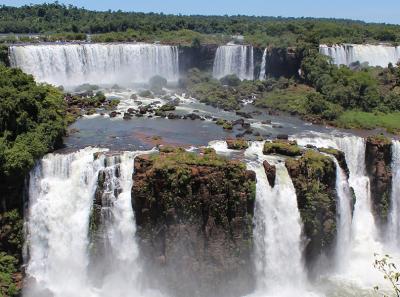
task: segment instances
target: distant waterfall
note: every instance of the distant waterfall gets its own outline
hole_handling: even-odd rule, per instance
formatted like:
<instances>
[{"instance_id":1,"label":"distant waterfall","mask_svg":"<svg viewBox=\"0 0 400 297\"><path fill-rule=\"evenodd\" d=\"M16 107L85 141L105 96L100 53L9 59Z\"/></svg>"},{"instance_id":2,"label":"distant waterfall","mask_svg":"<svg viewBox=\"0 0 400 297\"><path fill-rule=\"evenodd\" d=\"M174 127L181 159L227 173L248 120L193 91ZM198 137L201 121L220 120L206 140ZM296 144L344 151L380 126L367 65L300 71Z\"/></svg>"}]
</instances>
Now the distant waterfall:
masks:
<instances>
[{"instance_id":1,"label":"distant waterfall","mask_svg":"<svg viewBox=\"0 0 400 297\"><path fill-rule=\"evenodd\" d=\"M274 188L270 188L262 163L266 158L270 158L262 154L263 143L255 142L246 151L246 157L249 158L248 168L255 171L257 179L254 240L256 245L255 260L257 271L257 287L256 292L250 296L272 296L276 297L303 296L314 295L305 291L307 286L305 269L302 260L301 234L302 230L300 215L297 205L297 199L295 190L284 163L280 163L273 159L268 159L268 161L275 164L277 169L276 182Z\"/></svg>"},{"instance_id":2,"label":"distant waterfall","mask_svg":"<svg viewBox=\"0 0 400 297\"><path fill-rule=\"evenodd\" d=\"M99 150L89 148L68 155L52 154L45 156L32 172L30 178L29 198L28 235L27 240L29 255L26 273L30 281L24 293L24 297L39 297L43 296L66 297L76 296L103 297L113 296L122 297L130 294L134 296L161 296L157 293L143 293L139 282L140 268L138 261L138 249L135 239L135 228L134 215L131 204L131 193L133 165L135 153L127 152L117 156L107 156L104 152L95 157ZM94 267L102 266L90 264L90 254L93 253L88 235L93 201L95 197L102 201L101 217L99 229L102 234L96 234L104 239L103 243L107 245L105 254L95 259L95 264L104 263L107 269L97 271ZM102 191L98 192L100 175Z\"/></svg>"},{"instance_id":3,"label":"distant waterfall","mask_svg":"<svg viewBox=\"0 0 400 297\"><path fill-rule=\"evenodd\" d=\"M268 52L268 48L265 48L262 58L261 67L260 71L259 80L265 80L266 76L266 61Z\"/></svg>"},{"instance_id":4,"label":"distant waterfall","mask_svg":"<svg viewBox=\"0 0 400 297\"><path fill-rule=\"evenodd\" d=\"M400 141L393 141L392 146L392 172L393 176L392 181L392 190L391 197L392 207L390 212L389 221L388 235L390 242L393 246L398 247L400 243L400 182Z\"/></svg>"},{"instance_id":5,"label":"distant waterfall","mask_svg":"<svg viewBox=\"0 0 400 297\"><path fill-rule=\"evenodd\" d=\"M350 44L344 44L342 45L334 45L330 46L324 45L320 45L320 53L321 53L332 58L334 64L339 65L349 65L355 62L365 63L366 62L371 66L376 66L387 67L390 62L394 65L400 60L400 47L389 46L385 45L372 45Z\"/></svg>"},{"instance_id":6,"label":"distant waterfall","mask_svg":"<svg viewBox=\"0 0 400 297\"><path fill-rule=\"evenodd\" d=\"M219 79L227 75L234 74L242 80L254 80L254 65L253 48L252 46L236 45L226 45L218 47L214 61L213 70L213 76L218 79Z\"/></svg>"},{"instance_id":7,"label":"distant waterfall","mask_svg":"<svg viewBox=\"0 0 400 297\"><path fill-rule=\"evenodd\" d=\"M11 65L31 74L39 81L57 85L72 86L85 83L100 84L123 84L147 82L152 76L159 75L165 78L170 82L176 82L179 77L178 49L174 46L147 44L64 44L56 45L37 45L15 46L10 47Z\"/></svg>"}]
</instances>

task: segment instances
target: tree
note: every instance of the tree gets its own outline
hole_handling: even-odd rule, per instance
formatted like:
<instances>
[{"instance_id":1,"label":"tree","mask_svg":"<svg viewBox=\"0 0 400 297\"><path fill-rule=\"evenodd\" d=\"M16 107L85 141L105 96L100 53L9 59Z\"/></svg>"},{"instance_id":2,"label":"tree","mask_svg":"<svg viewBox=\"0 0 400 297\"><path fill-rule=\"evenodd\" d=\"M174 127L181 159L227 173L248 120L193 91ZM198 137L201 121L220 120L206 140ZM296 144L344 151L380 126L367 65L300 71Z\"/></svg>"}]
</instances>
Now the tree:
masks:
<instances>
[{"instance_id":1,"label":"tree","mask_svg":"<svg viewBox=\"0 0 400 297\"><path fill-rule=\"evenodd\" d=\"M378 258L379 256L380 255L376 254L375 255L374 267L383 274L385 280L389 282L393 292L395 293L395 296L400 297L400 285L399 281L400 277L400 273L397 269L396 265L393 262L393 258L388 255L386 255L382 258ZM379 291L379 287L377 286L373 288L376 290L374 291ZM384 294L383 295L383 296L388 297L388 295Z\"/></svg>"}]
</instances>

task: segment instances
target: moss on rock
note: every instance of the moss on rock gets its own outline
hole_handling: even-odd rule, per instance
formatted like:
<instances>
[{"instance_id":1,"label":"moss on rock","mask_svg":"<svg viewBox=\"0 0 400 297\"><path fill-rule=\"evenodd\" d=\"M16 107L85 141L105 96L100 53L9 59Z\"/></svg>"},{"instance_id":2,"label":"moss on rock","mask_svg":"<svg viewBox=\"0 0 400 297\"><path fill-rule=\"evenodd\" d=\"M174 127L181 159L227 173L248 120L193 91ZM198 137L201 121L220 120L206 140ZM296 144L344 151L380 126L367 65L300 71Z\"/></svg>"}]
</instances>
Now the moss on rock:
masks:
<instances>
[{"instance_id":1,"label":"moss on rock","mask_svg":"<svg viewBox=\"0 0 400 297\"><path fill-rule=\"evenodd\" d=\"M245 164L218 156L213 149L206 149L200 154L190 153L178 148L157 154L138 156L135 161L134 185L132 189L132 201L135 212L141 249L151 264L156 274L161 273L160 278L165 278L165 286L176 296L187 296L195 288L209 296L215 296L222 293L225 288L245 294L253 286L253 265L250 257L252 249L252 227L255 196L255 172L247 171Z\"/></svg>"},{"instance_id":2,"label":"moss on rock","mask_svg":"<svg viewBox=\"0 0 400 297\"><path fill-rule=\"evenodd\" d=\"M269 141L265 142L263 150L264 155L272 154L276 154L288 156L298 156L302 154L302 150L297 144L295 141L279 140L275 140L271 142Z\"/></svg>"},{"instance_id":3,"label":"moss on rock","mask_svg":"<svg viewBox=\"0 0 400 297\"><path fill-rule=\"evenodd\" d=\"M380 226L382 227L387 223L391 200L390 198L392 179L391 165L392 161L392 153L391 148L392 144L390 139L382 135L369 136L366 141L366 167L370 182L371 192L372 208L374 216Z\"/></svg>"},{"instance_id":4,"label":"moss on rock","mask_svg":"<svg viewBox=\"0 0 400 297\"><path fill-rule=\"evenodd\" d=\"M286 159L286 166L291 177L296 191L299 209L304 227L303 232L307 239L305 250L305 256L307 263L313 264L321 253L328 253L330 252L336 237L336 192L335 188L336 176L336 169L335 164L331 158L316 151L312 150L307 150L300 159Z\"/></svg>"},{"instance_id":5,"label":"moss on rock","mask_svg":"<svg viewBox=\"0 0 400 297\"><path fill-rule=\"evenodd\" d=\"M228 139L226 140L228 149L237 150L243 150L248 148L249 146L248 142L244 139L240 138L236 139Z\"/></svg>"},{"instance_id":6,"label":"moss on rock","mask_svg":"<svg viewBox=\"0 0 400 297\"><path fill-rule=\"evenodd\" d=\"M348 178L350 173L350 172L347 164L344 152L341 151L336 149L330 148L319 148L319 151L330 155L334 156L338 162L340 166L344 171L346 174Z\"/></svg>"}]
</instances>

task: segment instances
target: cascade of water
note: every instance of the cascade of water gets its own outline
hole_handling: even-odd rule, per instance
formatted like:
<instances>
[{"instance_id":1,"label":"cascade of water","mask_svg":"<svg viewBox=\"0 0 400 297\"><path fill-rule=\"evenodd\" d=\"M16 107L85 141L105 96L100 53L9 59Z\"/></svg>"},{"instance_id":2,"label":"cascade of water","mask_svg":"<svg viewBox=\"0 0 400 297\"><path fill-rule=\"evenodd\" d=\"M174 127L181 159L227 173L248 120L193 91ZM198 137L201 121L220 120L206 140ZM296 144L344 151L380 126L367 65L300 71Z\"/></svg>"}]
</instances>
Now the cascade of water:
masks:
<instances>
[{"instance_id":1,"label":"cascade of water","mask_svg":"<svg viewBox=\"0 0 400 297\"><path fill-rule=\"evenodd\" d=\"M360 286L364 286L370 288L380 282L381 278L378 272L372 268L375 253L383 254L383 247L379 240L374 218L371 209L371 204L369 178L366 173L365 156L365 151L366 145L364 139L356 136L330 137L323 137L319 135L315 137L301 137L297 138L299 145L311 144L320 147L330 147L339 149L345 153L346 161L350 172L349 185L354 189L356 200L351 228L352 239L348 251L341 250L340 252L349 255L348 260L339 258L337 265L340 269L339 273L341 278L347 281L356 283ZM337 247L343 250L347 246ZM342 214L347 217L352 214Z\"/></svg>"},{"instance_id":2,"label":"cascade of water","mask_svg":"<svg viewBox=\"0 0 400 297\"><path fill-rule=\"evenodd\" d=\"M140 283L140 266L138 262L138 247L134 237L136 232L133 210L131 204L131 192L134 157L141 152L126 152L119 155L111 155L101 154L96 157L94 155L99 150L87 149L68 155L47 155L31 173L30 192L30 206L28 224L28 242L30 257L27 268L27 275L36 281L24 291L24 297L38 297L47 291L55 297L86 296L91 297L128 296L161 296L160 293L141 289ZM93 232L89 229L93 197L97 197L95 202L100 204L100 217L94 242L89 245L88 235ZM94 257L95 265L90 264L90 253L99 248L105 252L99 257ZM92 278L100 278L101 281L94 282ZM99 267L107 268L100 271L95 270Z\"/></svg>"},{"instance_id":3,"label":"cascade of water","mask_svg":"<svg viewBox=\"0 0 400 297\"><path fill-rule=\"evenodd\" d=\"M42 290L47 290L58 297L70 297L79 292L84 296L92 296L86 285L87 278L86 271L88 260L86 250L88 243L88 227L92 198L95 191L98 171L101 167L101 160L94 160L93 154L99 150L86 149L76 153L65 155L46 155L31 173L30 177L29 194L30 202L28 224L28 235L27 239L30 257L26 272L28 276L35 279L36 286L28 287L24 294L26 296L41 296Z\"/></svg>"},{"instance_id":4,"label":"cascade of water","mask_svg":"<svg viewBox=\"0 0 400 297\"><path fill-rule=\"evenodd\" d=\"M329 56L333 59L333 63L339 65L346 65L348 66L353 63L358 61L361 63L368 62L369 66L376 66L387 67L390 62L394 65L400 60L400 47L389 46L385 45L373 45L351 44L344 44L342 45L334 45L330 46L324 45L320 45L320 53Z\"/></svg>"},{"instance_id":5,"label":"cascade of water","mask_svg":"<svg viewBox=\"0 0 400 297\"><path fill-rule=\"evenodd\" d=\"M336 189L338 198L337 209L337 233L336 262L339 266L349 261L349 254L351 238L352 210L351 203L352 197L350 187L348 182L347 177L344 171L340 166L336 158L332 157L333 161L335 162L336 168ZM337 269L342 270L342 267L338 266Z\"/></svg>"},{"instance_id":6,"label":"cascade of water","mask_svg":"<svg viewBox=\"0 0 400 297\"><path fill-rule=\"evenodd\" d=\"M38 81L67 86L79 85L84 83L101 84L126 84L147 82L152 76L159 75L165 78L170 82L176 82L179 77L178 49L174 46L147 44L68 44L56 45L40 45L10 46L10 52L11 66L17 67L34 76Z\"/></svg>"},{"instance_id":7,"label":"cascade of water","mask_svg":"<svg viewBox=\"0 0 400 297\"><path fill-rule=\"evenodd\" d=\"M253 80L254 76L254 65L253 48L252 46L236 45L226 45L218 47L214 61L213 70L213 76L218 79L219 79L227 75L234 74L241 80L247 79L248 80Z\"/></svg>"},{"instance_id":8,"label":"cascade of water","mask_svg":"<svg viewBox=\"0 0 400 297\"><path fill-rule=\"evenodd\" d=\"M265 80L266 76L266 62L268 50L268 48L265 48L262 58L261 68L260 71L259 80Z\"/></svg>"},{"instance_id":9,"label":"cascade of water","mask_svg":"<svg viewBox=\"0 0 400 297\"><path fill-rule=\"evenodd\" d=\"M257 179L254 240L256 248L255 261L257 272L257 291L251 296L310 296L315 294L306 291L306 275L302 259L301 228L302 230L300 215L298 210L295 190L284 163L272 158L262 155L263 142L254 142L245 152L248 163L248 168L256 172ZM267 159L277 167L276 182L274 188L270 188L262 163Z\"/></svg>"},{"instance_id":10,"label":"cascade of water","mask_svg":"<svg viewBox=\"0 0 400 297\"><path fill-rule=\"evenodd\" d=\"M392 175L393 173L392 182L391 205L391 209L389 218L389 222L388 235L390 244L394 247L398 247L400 243L400 190L400 141L393 141L392 146Z\"/></svg>"}]
</instances>

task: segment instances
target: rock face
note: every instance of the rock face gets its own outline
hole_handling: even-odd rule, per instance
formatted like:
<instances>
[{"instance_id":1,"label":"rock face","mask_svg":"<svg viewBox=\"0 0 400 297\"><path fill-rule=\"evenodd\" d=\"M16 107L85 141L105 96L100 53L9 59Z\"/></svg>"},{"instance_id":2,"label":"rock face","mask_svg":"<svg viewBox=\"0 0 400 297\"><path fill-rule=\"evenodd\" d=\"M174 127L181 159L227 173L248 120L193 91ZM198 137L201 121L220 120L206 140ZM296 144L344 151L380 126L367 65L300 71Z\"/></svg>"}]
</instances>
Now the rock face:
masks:
<instances>
[{"instance_id":1,"label":"rock face","mask_svg":"<svg viewBox=\"0 0 400 297\"><path fill-rule=\"evenodd\" d=\"M255 172L245 170L245 165L237 161L228 161L216 155L214 151L207 149L202 156L176 149L174 150L165 150L158 155L136 157L135 163L134 184L132 190L132 201L138 228L137 232L141 252L150 264L146 267L158 282L158 286L165 287L174 296L221 296L243 296L250 292L254 286L253 264L251 260L252 242L252 228L255 193Z\"/></svg>"},{"instance_id":2,"label":"rock face","mask_svg":"<svg viewBox=\"0 0 400 297\"><path fill-rule=\"evenodd\" d=\"M373 136L367 138L366 145L366 167L370 182L372 205L373 212L376 220L381 227L387 222L389 209L390 209L390 196L392 179L391 164L392 159L391 146L391 140L383 136Z\"/></svg>"},{"instance_id":3,"label":"rock face","mask_svg":"<svg viewBox=\"0 0 400 297\"><path fill-rule=\"evenodd\" d=\"M291 177L297 194L298 206L304 226L303 231L306 238L305 247L305 260L311 267L321 253L329 254L336 237L336 199L337 195L335 187L336 179L336 166L331 158L313 150L307 150L301 158L297 159L286 159L286 166Z\"/></svg>"},{"instance_id":4,"label":"rock face","mask_svg":"<svg viewBox=\"0 0 400 297\"><path fill-rule=\"evenodd\" d=\"M350 172L346 161L344 152L341 151L336 149L330 148L320 148L319 151L325 153L329 154L335 157L341 167L345 173L348 178L350 173Z\"/></svg>"},{"instance_id":5,"label":"rock face","mask_svg":"<svg viewBox=\"0 0 400 297\"><path fill-rule=\"evenodd\" d=\"M269 162L265 160L263 163L263 165L265 172L267 176L268 181L271 187L273 187L275 186L276 172L276 166L274 165L269 164Z\"/></svg>"},{"instance_id":6,"label":"rock face","mask_svg":"<svg viewBox=\"0 0 400 297\"><path fill-rule=\"evenodd\" d=\"M180 73L186 73L189 69L193 68L197 68L201 70L212 70L215 56L218 46L218 45L209 44L205 45L202 45L198 47L182 46L179 49L179 67Z\"/></svg>"},{"instance_id":7,"label":"rock face","mask_svg":"<svg viewBox=\"0 0 400 297\"><path fill-rule=\"evenodd\" d=\"M291 141L279 139L278 139L271 142L270 141L266 141L264 145L263 152L265 155L274 154L289 156L298 156L302 154L302 149L298 146L296 141Z\"/></svg>"},{"instance_id":8,"label":"rock face","mask_svg":"<svg viewBox=\"0 0 400 297\"><path fill-rule=\"evenodd\" d=\"M237 150L243 150L248 148L249 147L248 143L245 139L239 138L237 139L228 139L226 140L228 149Z\"/></svg>"},{"instance_id":9,"label":"rock face","mask_svg":"<svg viewBox=\"0 0 400 297\"><path fill-rule=\"evenodd\" d=\"M301 62L301 58L296 49L290 48L272 48L268 50L266 62L266 75L278 78L282 76L288 77L299 76L298 71L300 68Z\"/></svg>"}]
</instances>

